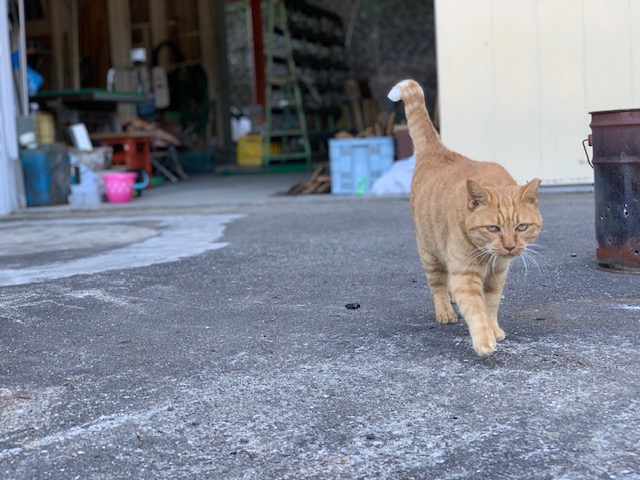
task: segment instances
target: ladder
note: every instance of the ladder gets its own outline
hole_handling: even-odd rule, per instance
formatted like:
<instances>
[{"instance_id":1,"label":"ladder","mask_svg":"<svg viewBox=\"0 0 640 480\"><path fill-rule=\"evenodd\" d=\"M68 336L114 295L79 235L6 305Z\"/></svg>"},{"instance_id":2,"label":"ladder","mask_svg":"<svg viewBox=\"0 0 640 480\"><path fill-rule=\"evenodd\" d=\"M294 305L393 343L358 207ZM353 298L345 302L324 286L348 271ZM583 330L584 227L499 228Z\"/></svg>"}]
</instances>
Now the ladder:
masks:
<instances>
[{"instance_id":1,"label":"ladder","mask_svg":"<svg viewBox=\"0 0 640 480\"><path fill-rule=\"evenodd\" d=\"M287 10L285 0L269 0L267 40L266 45L267 54L266 69L265 121L263 157L263 167L269 171L292 171L309 170L311 166L311 149L299 81L294 58L292 39L288 26Z\"/></svg>"}]
</instances>

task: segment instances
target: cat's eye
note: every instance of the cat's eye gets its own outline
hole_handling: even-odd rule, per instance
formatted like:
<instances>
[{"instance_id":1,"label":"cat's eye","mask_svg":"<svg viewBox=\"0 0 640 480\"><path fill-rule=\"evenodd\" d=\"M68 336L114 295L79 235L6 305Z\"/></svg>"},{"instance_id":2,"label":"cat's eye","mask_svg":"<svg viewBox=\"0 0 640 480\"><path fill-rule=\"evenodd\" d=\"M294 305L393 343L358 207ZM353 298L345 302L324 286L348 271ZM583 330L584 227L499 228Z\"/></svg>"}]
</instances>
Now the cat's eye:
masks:
<instances>
[{"instance_id":1,"label":"cat's eye","mask_svg":"<svg viewBox=\"0 0 640 480\"><path fill-rule=\"evenodd\" d=\"M516 227L516 229L517 231L522 232L528 229L529 225L527 224L521 224Z\"/></svg>"},{"instance_id":2,"label":"cat's eye","mask_svg":"<svg viewBox=\"0 0 640 480\"><path fill-rule=\"evenodd\" d=\"M492 226L488 226L486 227L488 231L492 233L496 233L500 232L500 227L493 225Z\"/></svg>"}]
</instances>

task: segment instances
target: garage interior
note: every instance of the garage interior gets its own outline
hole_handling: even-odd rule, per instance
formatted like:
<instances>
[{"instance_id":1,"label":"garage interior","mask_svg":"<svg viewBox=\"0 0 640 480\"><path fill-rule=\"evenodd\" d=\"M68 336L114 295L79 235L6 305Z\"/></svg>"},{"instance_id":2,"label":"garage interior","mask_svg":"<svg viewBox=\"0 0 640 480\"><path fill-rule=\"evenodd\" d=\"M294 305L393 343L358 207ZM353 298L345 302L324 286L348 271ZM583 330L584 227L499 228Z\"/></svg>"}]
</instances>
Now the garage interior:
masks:
<instances>
[{"instance_id":1,"label":"garage interior","mask_svg":"<svg viewBox=\"0 0 640 480\"><path fill-rule=\"evenodd\" d=\"M402 127L404 110L386 99L387 90L399 79L412 78L423 84L431 117L438 123L434 2L409 0L301 1L279 0L24 0L24 22L19 21L18 2L10 2L12 46L18 47L20 28L24 28L28 67L42 77L37 93L29 92L29 111L21 111L23 116L46 116L54 122L54 141L69 146L75 143L68 130L72 124L84 123L94 145L117 145L99 139L127 131L132 124L167 134L175 162L154 162L149 171L153 188L167 182L180 182L196 175L271 174L296 171L329 173L329 139L393 137L394 160L411 155ZM96 101L104 91L126 95L108 102ZM330 193L327 184L305 193Z\"/></svg>"}]
</instances>

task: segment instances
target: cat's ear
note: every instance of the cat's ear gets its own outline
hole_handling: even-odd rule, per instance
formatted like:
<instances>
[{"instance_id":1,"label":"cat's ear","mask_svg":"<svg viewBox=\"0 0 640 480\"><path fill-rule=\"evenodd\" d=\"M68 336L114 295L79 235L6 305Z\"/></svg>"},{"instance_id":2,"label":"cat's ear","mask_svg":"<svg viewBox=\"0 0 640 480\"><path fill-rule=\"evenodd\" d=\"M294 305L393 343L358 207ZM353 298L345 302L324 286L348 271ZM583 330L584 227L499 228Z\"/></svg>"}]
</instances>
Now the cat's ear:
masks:
<instances>
[{"instance_id":1,"label":"cat's ear","mask_svg":"<svg viewBox=\"0 0 640 480\"><path fill-rule=\"evenodd\" d=\"M522 200L533 205L537 205L538 201L538 193L541 180L535 178L525 185L521 187L522 194L521 195Z\"/></svg>"},{"instance_id":2,"label":"cat's ear","mask_svg":"<svg viewBox=\"0 0 640 480\"><path fill-rule=\"evenodd\" d=\"M467 181L468 202L468 206L470 210L474 210L483 205L485 205L491 200L491 196L488 190L473 180L469 179Z\"/></svg>"}]
</instances>

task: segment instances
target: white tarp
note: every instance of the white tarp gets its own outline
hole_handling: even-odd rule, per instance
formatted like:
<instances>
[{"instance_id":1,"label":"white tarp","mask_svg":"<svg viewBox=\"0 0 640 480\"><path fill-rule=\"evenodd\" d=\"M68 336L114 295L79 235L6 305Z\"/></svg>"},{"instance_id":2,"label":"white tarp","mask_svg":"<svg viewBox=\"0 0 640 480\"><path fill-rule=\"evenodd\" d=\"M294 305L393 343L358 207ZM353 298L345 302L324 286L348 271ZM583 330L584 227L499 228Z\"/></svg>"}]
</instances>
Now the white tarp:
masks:
<instances>
[{"instance_id":1,"label":"white tarp","mask_svg":"<svg viewBox=\"0 0 640 480\"><path fill-rule=\"evenodd\" d=\"M371 193L375 195L409 195L416 159L414 155L405 159L400 159L394 162L391 168L375 181L371 188Z\"/></svg>"}]
</instances>

